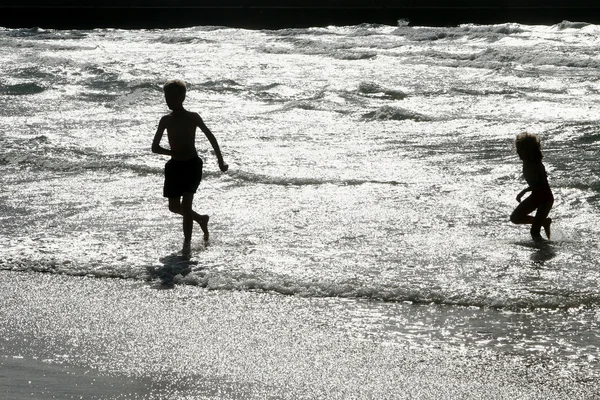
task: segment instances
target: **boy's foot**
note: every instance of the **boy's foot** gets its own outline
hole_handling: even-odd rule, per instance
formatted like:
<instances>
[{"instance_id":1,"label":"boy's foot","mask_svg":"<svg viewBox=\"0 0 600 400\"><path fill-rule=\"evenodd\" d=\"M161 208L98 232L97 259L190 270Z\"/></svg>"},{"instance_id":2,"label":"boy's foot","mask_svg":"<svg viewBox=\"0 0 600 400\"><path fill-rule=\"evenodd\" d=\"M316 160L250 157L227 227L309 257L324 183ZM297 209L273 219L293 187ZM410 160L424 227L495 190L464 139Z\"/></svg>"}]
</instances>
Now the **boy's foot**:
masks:
<instances>
[{"instance_id":1,"label":"boy's foot","mask_svg":"<svg viewBox=\"0 0 600 400\"><path fill-rule=\"evenodd\" d=\"M182 249L182 251L181 251L183 256L189 256L191 253L191 242L189 241L184 241Z\"/></svg>"},{"instance_id":2,"label":"boy's foot","mask_svg":"<svg viewBox=\"0 0 600 400\"><path fill-rule=\"evenodd\" d=\"M201 215L199 221L198 221L202 230L204 234L204 241L208 241L209 239L208 225L209 217L208 215Z\"/></svg>"},{"instance_id":3,"label":"boy's foot","mask_svg":"<svg viewBox=\"0 0 600 400\"><path fill-rule=\"evenodd\" d=\"M543 225L543 228L548 239L550 239L551 235L551 230L550 225L551 227L552 219L547 217Z\"/></svg>"}]
</instances>

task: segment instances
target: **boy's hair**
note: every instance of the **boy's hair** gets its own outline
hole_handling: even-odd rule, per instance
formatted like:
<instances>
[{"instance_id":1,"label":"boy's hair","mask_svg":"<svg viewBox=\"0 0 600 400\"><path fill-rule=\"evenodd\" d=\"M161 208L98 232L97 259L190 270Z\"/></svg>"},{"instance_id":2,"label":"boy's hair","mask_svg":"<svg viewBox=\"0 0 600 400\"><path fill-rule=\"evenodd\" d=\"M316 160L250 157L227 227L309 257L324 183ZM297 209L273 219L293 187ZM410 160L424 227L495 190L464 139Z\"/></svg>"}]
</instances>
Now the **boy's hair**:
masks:
<instances>
[{"instance_id":1,"label":"boy's hair","mask_svg":"<svg viewBox=\"0 0 600 400\"><path fill-rule=\"evenodd\" d=\"M541 143L540 139L537 135L526 132L521 132L523 133L518 134L515 141L515 145L517 153L527 155L527 158L537 161L538 160L542 160L543 156L541 150Z\"/></svg>"},{"instance_id":2,"label":"boy's hair","mask_svg":"<svg viewBox=\"0 0 600 400\"><path fill-rule=\"evenodd\" d=\"M187 90L185 82L182 80L177 79L168 80L164 85L163 88L165 95L178 94L184 99L186 94L186 90Z\"/></svg>"}]
</instances>

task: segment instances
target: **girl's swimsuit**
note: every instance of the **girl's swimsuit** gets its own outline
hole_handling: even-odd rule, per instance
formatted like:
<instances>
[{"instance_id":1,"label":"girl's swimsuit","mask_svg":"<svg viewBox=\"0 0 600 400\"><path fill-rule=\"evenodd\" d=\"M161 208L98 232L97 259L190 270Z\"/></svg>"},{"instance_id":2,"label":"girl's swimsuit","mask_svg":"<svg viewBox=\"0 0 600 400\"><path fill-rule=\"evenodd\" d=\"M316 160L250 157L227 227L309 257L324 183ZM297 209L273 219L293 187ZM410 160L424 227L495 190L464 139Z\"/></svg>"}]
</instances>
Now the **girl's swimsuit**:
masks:
<instances>
[{"instance_id":1,"label":"girl's swimsuit","mask_svg":"<svg viewBox=\"0 0 600 400\"><path fill-rule=\"evenodd\" d=\"M531 192L530 198L536 203L534 204L540 205L546 203L554 202L553 194L548 184L546 184L540 187L533 189L532 194Z\"/></svg>"},{"instance_id":2,"label":"girl's swimsuit","mask_svg":"<svg viewBox=\"0 0 600 400\"><path fill-rule=\"evenodd\" d=\"M547 174L543 165L540 160L539 165L535 165L534 167L524 168L524 176L527 182L532 189L532 192L529 198L534 201L536 205L553 202L554 198L547 179ZM532 171L532 174L526 174L526 171Z\"/></svg>"},{"instance_id":3,"label":"girl's swimsuit","mask_svg":"<svg viewBox=\"0 0 600 400\"><path fill-rule=\"evenodd\" d=\"M202 172L203 162L197 155L193 158L185 161L170 159L165 166L165 176L163 196L169 198L180 197L185 193L195 193L202 179Z\"/></svg>"}]
</instances>

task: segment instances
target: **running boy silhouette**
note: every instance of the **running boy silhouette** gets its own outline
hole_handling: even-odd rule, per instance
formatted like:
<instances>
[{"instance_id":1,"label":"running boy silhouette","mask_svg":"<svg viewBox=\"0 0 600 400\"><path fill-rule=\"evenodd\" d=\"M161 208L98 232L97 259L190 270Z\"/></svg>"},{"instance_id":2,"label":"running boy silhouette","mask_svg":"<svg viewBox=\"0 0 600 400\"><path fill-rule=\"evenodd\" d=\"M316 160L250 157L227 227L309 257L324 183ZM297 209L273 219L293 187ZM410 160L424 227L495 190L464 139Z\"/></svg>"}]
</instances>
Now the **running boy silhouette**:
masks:
<instances>
[{"instance_id":1,"label":"running boy silhouette","mask_svg":"<svg viewBox=\"0 0 600 400\"><path fill-rule=\"evenodd\" d=\"M224 172L228 170L228 165L224 163L217 140L204 123L198 113L188 111L183 108L183 103L186 93L186 84L180 80L168 80L163 88L167 105L173 112L162 117L153 140L152 151L158 154L168 155L172 158L165 164L165 176L163 196L169 198L169 211L183 216L183 224L184 240L182 254L189 254L191 250L191 240L194 220L199 224L204 234L204 241L209 240L208 224L209 216L196 213L192 208L193 197L201 181L203 162L199 157L195 146L196 128L199 127L204 133L214 149L219 165L220 170ZM159 145L166 128L170 149L163 148Z\"/></svg>"},{"instance_id":2,"label":"running boy silhouette","mask_svg":"<svg viewBox=\"0 0 600 400\"><path fill-rule=\"evenodd\" d=\"M533 134L524 132L517 135L515 143L517 152L520 158L523 162L523 175L529 186L523 190L517 195L516 199L520 203L513 212L510 218L513 223L518 224L531 224L531 234L534 240L543 240L540 233L542 226L549 240L550 238L550 226L553 220L548 215L554 202L554 198L547 179L547 174L542 161L543 156L541 150L541 145L539 137ZM525 200L521 201L522 196L531 190L531 193ZM528 215L537 209L537 211L534 217Z\"/></svg>"}]
</instances>

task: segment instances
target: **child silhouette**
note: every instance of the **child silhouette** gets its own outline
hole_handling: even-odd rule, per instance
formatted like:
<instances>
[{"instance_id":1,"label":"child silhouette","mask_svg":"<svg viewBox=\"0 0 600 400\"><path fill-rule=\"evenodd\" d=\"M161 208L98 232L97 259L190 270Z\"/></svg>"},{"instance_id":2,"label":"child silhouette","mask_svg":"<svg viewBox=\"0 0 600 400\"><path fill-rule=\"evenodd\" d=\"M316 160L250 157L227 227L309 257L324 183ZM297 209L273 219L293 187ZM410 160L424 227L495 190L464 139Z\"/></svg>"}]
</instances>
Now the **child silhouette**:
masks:
<instances>
[{"instance_id":1,"label":"child silhouette","mask_svg":"<svg viewBox=\"0 0 600 400\"><path fill-rule=\"evenodd\" d=\"M531 224L530 232L534 240L543 240L540 233L542 226L546 235L550 240L550 227L553 220L548 215L553 205L554 198L547 179L547 174L542 161L541 143L539 137L533 134L523 132L518 135L515 142L516 150L520 158L523 162L523 174L528 186L518 194L516 199L520 203L513 212L510 218L513 223L518 224ZM523 195L530 191L531 193L525 200L521 201ZM528 215L532 212L537 209L536 213L534 217Z\"/></svg>"},{"instance_id":2,"label":"child silhouette","mask_svg":"<svg viewBox=\"0 0 600 400\"><path fill-rule=\"evenodd\" d=\"M183 103L186 93L186 84L180 80L169 80L163 87L166 103L173 112L162 117L153 140L152 151L158 154L168 155L172 158L165 164L165 177L163 195L169 199L169 211L183 216L183 224L184 240L182 253L188 255L191 250L191 240L194 220L199 224L204 234L204 241L209 240L208 224L209 216L196 213L192 208L193 197L201 181L203 162L198 156L195 144L196 128L199 127L204 133L211 144L217 157L220 170L224 172L228 170L228 165L224 163L222 155L217 141L213 134L206 126L198 113L188 111L183 108ZM166 128L170 149L163 148L159 145Z\"/></svg>"}]
</instances>

